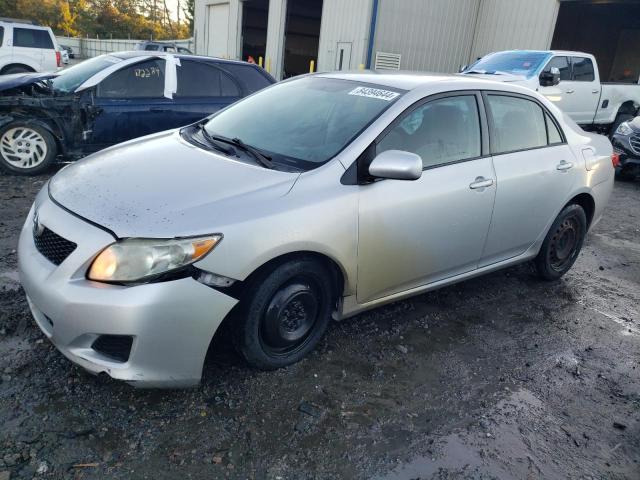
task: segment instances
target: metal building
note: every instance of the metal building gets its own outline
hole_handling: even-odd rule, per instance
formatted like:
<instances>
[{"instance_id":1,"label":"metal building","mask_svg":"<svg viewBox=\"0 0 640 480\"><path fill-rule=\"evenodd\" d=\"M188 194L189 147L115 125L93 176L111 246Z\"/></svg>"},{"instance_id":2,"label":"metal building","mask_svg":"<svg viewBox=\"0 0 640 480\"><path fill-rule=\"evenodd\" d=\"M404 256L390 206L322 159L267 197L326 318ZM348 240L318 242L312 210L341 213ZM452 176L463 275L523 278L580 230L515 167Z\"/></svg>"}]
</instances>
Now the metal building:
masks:
<instances>
[{"instance_id":1,"label":"metal building","mask_svg":"<svg viewBox=\"0 0 640 480\"><path fill-rule=\"evenodd\" d=\"M595 54L601 66L603 80L613 80L625 75L638 79L640 71L640 1L636 0L196 0L195 23L196 53L245 60L250 59L261 64L279 79L315 70L323 71L367 68L454 72L462 66L492 51L511 49L542 49L557 48L585 51Z\"/></svg>"}]
</instances>

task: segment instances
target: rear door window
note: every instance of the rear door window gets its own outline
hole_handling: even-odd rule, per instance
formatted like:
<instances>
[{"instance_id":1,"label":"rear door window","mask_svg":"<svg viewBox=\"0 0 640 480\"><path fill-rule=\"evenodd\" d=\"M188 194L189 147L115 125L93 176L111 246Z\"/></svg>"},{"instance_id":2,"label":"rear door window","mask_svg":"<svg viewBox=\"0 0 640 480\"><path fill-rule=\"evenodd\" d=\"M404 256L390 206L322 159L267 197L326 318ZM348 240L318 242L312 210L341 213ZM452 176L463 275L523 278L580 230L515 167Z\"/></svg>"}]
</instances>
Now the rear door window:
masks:
<instances>
[{"instance_id":1,"label":"rear door window","mask_svg":"<svg viewBox=\"0 0 640 480\"><path fill-rule=\"evenodd\" d=\"M547 137L546 124L543 110L536 102L522 98L503 95L488 94L489 115L493 125L491 132L492 153L498 154L543 147L547 145Z\"/></svg>"},{"instance_id":2,"label":"rear door window","mask_svg":"<svg viewBox=\"0 0 640 480\"><path fill-rule=\"evenodd\" d=\"M550 73L552 68L555 67L559 69L560 73L560 80L563 81L571 80L571 70L569 60L569 58L565 56L559 56L551 59L544 69L544 73Z\"/></svg>"},{"instance_id":3,"label":"rear door window","mask_svg":"<svg viewBox=\"0 0 640 480\"><path fill-rule=\"evenodd\" d=\"M545 113L545 118L547 126L548 143L551 145L563 143L563 138L558 128L551 118L548 113Z\"/></svg>"},{"instance_id":4,"label":"rear door window","mask_svg":"<svg viewBox=\"0 0 640 480\"><path fill-rule=\"evenodd\" d=\"M39 48L44 49L53 49L54 47L51 37L48 31L44 30L20 28L14 27L13 32L13 46L16 47Z\"/></svg>"},{"instance_id":5,"label":"rear door window","mask_svg":"<svg viewBox=\"0 0 640 480\"><path fill-rule=\"evenodd\" d=\"M181 65L177 69L177 80L178 82L176 96L184 98L193 97L237 97L241 96L239 88L235 81L227 74L215 66L204 62L194 61L181 59Z\"/></svg>"},{"instance_id":6,"label":"rear door window","mask_svg":"<svg viewBox=\"0 0 640 480\"><path fill-rule=\"evenodd\" d=\"M256 67L249 65L226 63L224 63L219 65L224 69L233 74L235 77L245 89L247 93L252 93L268 86L273 83L269 78L260 71L260 67Z\"/></svg>"},{"instance_id":7,"label":"rear door window","mask_svg":"<svg viewBox=\"0 0 640 480\"><path fill-rule=\"evenodd\" d=\"M161 59L152 59L125 67L111 74L98 85L97 93L99 97L106 98L159 98L164 96L164 77L165 61Z\"/></svg>"},{"instance_id":8,"label":"rear door window","mask_svg":"<svg viewBox=\"0 0 640 480\"><path fill-rule=\"evenodd\" d=\"M0 26L0 45L1 47L3 43L4 31L4 27Z\"/></svg>"},{"instance_id":9,"label":"rear door window","mask_svg":"<svg viewBox=\"0 0 640 480\"><path fill-rule=\"evenodd\" d=\"M591 82L595 80L594 67L591 59L582 57L572 57L573 81L580 81Z\"/></svg>"}]
</instances>

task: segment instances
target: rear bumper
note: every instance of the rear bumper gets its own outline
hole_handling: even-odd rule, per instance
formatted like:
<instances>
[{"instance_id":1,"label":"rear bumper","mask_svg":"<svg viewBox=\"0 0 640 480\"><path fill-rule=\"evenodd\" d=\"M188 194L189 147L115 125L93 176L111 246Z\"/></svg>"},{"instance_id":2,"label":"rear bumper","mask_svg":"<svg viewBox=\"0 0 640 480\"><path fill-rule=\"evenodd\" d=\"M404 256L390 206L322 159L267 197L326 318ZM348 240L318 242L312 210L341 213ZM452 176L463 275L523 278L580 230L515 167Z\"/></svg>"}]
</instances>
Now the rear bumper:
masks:
<instances>
[{"instance_id":1,"label":"rear bumper","mask_svg":"<svg viewBox=\"0 0 640 480\"><path fill-rule=\"evenodd\" d=\"M20 236L18 257L20 276L33 316L41 330L67 358L94 374L105 373L115 379L123 380L140 387L182 387L196 384L200 381L204 360L211 340L219 325L237 301L190 278L128 287L102 284L85 279L86 270L95 255L114 240L109 234L75 217L57 206L47 198L38 208L39 221L58 234L78 244L78 248L57 267L36 250L32 232L33 210L29 214ZM128 361L119 361L92 348L94 342L100 335L121 335L133 337Z\"/></svg>"}]
</instances>

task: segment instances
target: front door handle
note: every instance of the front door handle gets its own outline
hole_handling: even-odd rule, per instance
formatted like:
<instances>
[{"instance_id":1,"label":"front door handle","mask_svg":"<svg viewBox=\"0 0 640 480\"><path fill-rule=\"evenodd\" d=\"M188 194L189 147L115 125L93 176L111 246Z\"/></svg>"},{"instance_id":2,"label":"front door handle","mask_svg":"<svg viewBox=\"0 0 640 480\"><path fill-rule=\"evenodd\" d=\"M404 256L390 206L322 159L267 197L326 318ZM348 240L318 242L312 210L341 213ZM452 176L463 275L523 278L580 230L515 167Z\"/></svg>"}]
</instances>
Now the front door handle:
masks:
<instances>
[{"instance_id":1,"label":"front door handle","mask_svg":"<svg viewBox=\"0 0 640 480\"><path fill-rule=\"evenodd\" d=\"M470 189L481 189L492 186L494 182L493 183L493 179L487 179L481 176L478 176L469 186Z\"/></svg>"},{"instance_id":2,"label":"front door handle","mask_svg":"<svg viewBox=\"0 0 640 480\"><path fill-rule=\"evenodd\" d=\"M566 93L568 94L572 94L576 91L574 90L567 90Z\"/></svg>"},{"instance_id":3,"label":"front door handle","mask_svg":"<svg viewBox=\"0 0 640 480\"><path fill-rule=\"evenodd\" d=\"M564 160L562 160L556 167L557 170L561 171L565 171L570 169L575 165L571 162L567 162Z\"/></svg>"},{"instance_id":4,"label":"front door handle","mask_svg":"<svg viewBox=\"0 0 640 480\"><path fill-rule=\"evenodd\" d=\"M599 90L595 89L593 90L592 91L593 94L598 94L599 92Z\"/></svg>"}]
</instances>

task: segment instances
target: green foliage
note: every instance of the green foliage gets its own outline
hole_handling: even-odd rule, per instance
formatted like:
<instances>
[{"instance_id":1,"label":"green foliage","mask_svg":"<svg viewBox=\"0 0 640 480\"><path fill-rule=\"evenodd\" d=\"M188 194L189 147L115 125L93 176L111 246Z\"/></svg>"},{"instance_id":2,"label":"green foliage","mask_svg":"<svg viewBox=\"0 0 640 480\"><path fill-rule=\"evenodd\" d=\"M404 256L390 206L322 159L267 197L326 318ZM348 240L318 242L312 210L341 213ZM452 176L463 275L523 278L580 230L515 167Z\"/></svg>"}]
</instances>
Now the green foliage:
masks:
<instances>
[{"instance_id":1,"label":"green foliage","mask_svg":"<svg viewBox=\"0 0 640 480\"><path fill-rule=\"evenodd\" d=\"M133 38L174 39L189 38L193 29L193 16L194 0L181 0L180 22L169 18L169 13L164 0L0 0L0 17L10 17L37 21L40 24L49 26L58 34L77 36L124 38Z\"/></svg>"}]
</instances>

